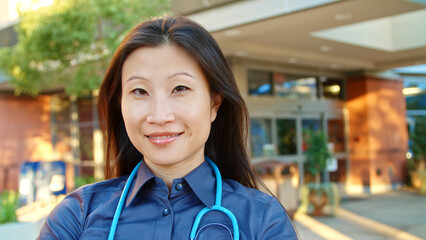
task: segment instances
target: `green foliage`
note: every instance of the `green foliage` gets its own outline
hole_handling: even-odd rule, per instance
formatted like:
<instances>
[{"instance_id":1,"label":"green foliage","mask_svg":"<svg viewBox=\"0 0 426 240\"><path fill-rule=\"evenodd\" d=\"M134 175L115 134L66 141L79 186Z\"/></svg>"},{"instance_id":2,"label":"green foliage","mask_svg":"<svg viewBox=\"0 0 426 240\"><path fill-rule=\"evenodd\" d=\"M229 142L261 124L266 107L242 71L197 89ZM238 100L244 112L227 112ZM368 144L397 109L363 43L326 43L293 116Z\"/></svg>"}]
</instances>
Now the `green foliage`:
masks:
<instances>
[{"instance_id":1,"label":"green foliage","mask_svg":"<svg viewBox=\"0 0 426 240\"><path fill-rule=\"evenodd\" d=\"M305 168L310 174L317 175L325 170L327 163L327 159L331 157L330 151L328 151L326 139L323 131L315 131L308 129L304 129L304 134L306 141L307 149L305 153L306 160L305 161Z\"/></svg>"},{"instance_id":2,"label":"green foliage","mask_svg":"<svg viewBox=\"0 0 426 240\"><path fill-rule=\"evenodd\" d=\"M86 175L88 176L84 176L76 177L75 180L75 188L78 188L82 186L96 182L96 179L92 176Z\"/></svg>"},{"instance_id":3,"label":"green foliage","mask_svg":"<svg viewBox=\"0 0 426 240\"><path fill-rule=\"evenodd\" d=\"M15 28L18 34L18 44L12 48L0 49L0 66L4 72L10 76L10 81L15 87L16 94L24 93L36 95L44 88L66 87L66 91L70 94L82 95L98 88L110 58L126 33L138 23L148 18L169 12L170 7L169 0L57 0L50 6L34 11L25 11L20 13L21 21Z\"/></svg>"},{"instance_id":4,"label":"green foliage","mask_svg":"<svg viewBox=\"0 0 426 240\"><path fill-rule=\"evenodd\" d=\"M19 198L18 193L14 192L16 191L11 191L5 190L0 195L0 224L17 221L16 210L18 206L18 202Z\"/></svg>"},{"instance_id":5,"label":"green foliage","mask_svg":"<svg viewBox=\"0 0 426 240\"><path fill-rule=\"evenodd\" d=\"M410 133L410 147L412 154L412 158L408 159L407 164L407 169L410 176L413 174L422 176L426 173L421 173L425 171L426 159L426 117L422 116L418 116L416 119L416 123L414 131ZM414 185L412 177L407 178L407 185ZM425 185L426 187L426 182Z\"/></svg>"},{"instance_id":6,"label":"green foliage","mask_svg":"<svg viewBox=\"0 0 426 240\"><path fill-rule=\"evenodd\" d=\"M411 149L413 153L413 158L416 162L422 160L426 160L426 117L419 117L416 119L416 123L415 127L414 132L410 134L410 138L412 142Z\"/></svg>"}]
</instances>

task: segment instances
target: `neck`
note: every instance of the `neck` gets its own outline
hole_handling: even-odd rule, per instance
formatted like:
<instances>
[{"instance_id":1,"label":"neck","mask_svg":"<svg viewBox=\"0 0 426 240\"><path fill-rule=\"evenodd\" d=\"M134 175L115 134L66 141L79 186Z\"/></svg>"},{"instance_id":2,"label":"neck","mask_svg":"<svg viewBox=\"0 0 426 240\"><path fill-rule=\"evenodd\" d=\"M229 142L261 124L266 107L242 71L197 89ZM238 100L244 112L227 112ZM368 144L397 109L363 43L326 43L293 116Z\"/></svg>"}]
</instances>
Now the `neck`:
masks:
<instances>
[{"instance_id":1,"label":"neck","mask_svg":"<svg viewBox=\"0 0 426 240\"><path fill-rule=\"evenodd\" d=\"M170 165L158 165L153 163L148 160L145 160L145 161L147 165L154 174L158 177L162 179L169 189L170 190L172 186L173 182L174 179L181 178L185 176L199 166L204 162L204 156L200 157L202 158L198 157L198 158L187 161L185 161Z\"/></svg>"}]
</instances>

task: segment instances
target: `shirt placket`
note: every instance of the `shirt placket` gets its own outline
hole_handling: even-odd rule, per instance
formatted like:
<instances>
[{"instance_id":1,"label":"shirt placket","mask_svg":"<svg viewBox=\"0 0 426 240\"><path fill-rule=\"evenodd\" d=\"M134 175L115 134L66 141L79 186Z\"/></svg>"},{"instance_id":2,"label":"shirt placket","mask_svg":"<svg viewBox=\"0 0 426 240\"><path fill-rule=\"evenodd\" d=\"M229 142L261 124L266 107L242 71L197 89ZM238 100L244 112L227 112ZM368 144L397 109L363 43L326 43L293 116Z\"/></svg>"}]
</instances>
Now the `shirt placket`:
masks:
<instances>
[{"instance_id":1,"label":"shirt placket","mask_svg":"<svg viewBox=\"0 0 426 240\"><path fill-rule=\"evenodd\" d=\"M158 198L158 203L157 210L158 214L157 221L155 225L155 232L154 236L155 240L173 239L172 238L172 233L174 222L174 212L168 198L168 190L166 186L164 185L165 188L158 192L160 195Z\"/></svg>"}]
</instances>

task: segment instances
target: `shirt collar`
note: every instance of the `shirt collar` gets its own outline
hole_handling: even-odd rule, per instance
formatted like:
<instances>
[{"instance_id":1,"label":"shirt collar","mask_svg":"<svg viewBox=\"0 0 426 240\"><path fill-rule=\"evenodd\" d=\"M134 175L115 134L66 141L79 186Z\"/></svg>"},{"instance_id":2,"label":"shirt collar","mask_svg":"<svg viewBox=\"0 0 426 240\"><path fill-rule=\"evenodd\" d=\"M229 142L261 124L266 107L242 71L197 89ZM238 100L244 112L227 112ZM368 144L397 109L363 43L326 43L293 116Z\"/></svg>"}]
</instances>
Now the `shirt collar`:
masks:
<instances>
[{"instance_id":1,"label":"shirt collar","mask_svg":"<svg viewBox=\"0 0 426 240\"><path fill-rule=\"evenodd\" d=\"M215 200L216 188L216 179L212 168L206 160L202 164L187 175L184 178L195 194L207 207L212 208Z\"/></svg>"},{"instance_id":2,"label":"shirt collar","mask_svg":"<svg viewBox=\"0 0 426 240\"><path fill-rule=\"evenodd\" d=\"M142 187L148 182L152 179L156 177L149 169L144 161L142 159L142 161L134 179L132 184L131 189L128 194L126 201L126 206L130 205L133 201L135 197Z\"/></svg>"},{"instance_id":3,"label":"shirt collar","mask_svg":"<svg viewBox=\"0 0 426 240\"><path fill-rule=\"evenodd\" d=\"M216 188L216 180L215 175L212 168L206 160L203 163L183 178L188 184L197 197L198 197L203 204L210 208L213 206L215 200ZM137 194L147 182L156 177L149 169L145 162L143 160L140 166L134 179L126 200L126 206L130 205L133 201Z\"/></svg>"}]
</instances>

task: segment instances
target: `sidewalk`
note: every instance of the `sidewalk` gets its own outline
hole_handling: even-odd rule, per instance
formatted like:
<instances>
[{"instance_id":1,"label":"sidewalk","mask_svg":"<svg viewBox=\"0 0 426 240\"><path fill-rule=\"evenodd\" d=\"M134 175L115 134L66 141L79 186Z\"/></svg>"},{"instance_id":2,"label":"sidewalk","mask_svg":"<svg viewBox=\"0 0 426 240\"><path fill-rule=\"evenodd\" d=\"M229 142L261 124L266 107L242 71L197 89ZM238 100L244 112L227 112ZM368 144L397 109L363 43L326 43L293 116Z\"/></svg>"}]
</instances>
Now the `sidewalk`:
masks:
<instances>
[{"instance_id":1,"label":"sidewalk","mask_svg":"<svg viewBox=\"0 0 426 240\"><path fill-rule=\"evenodd\" d=\"M342 199L341 208L338 212L336 217L317 217L313 218L305 215L296 214L295 221L296 227L302 240L348 240L352 239L357 240L387 240L393 239L416 240L426 239L426 196L408 192L400 191L395 191L381 195L370 195L366 197L351 197Z\"/></svg>"}]
</instances>

